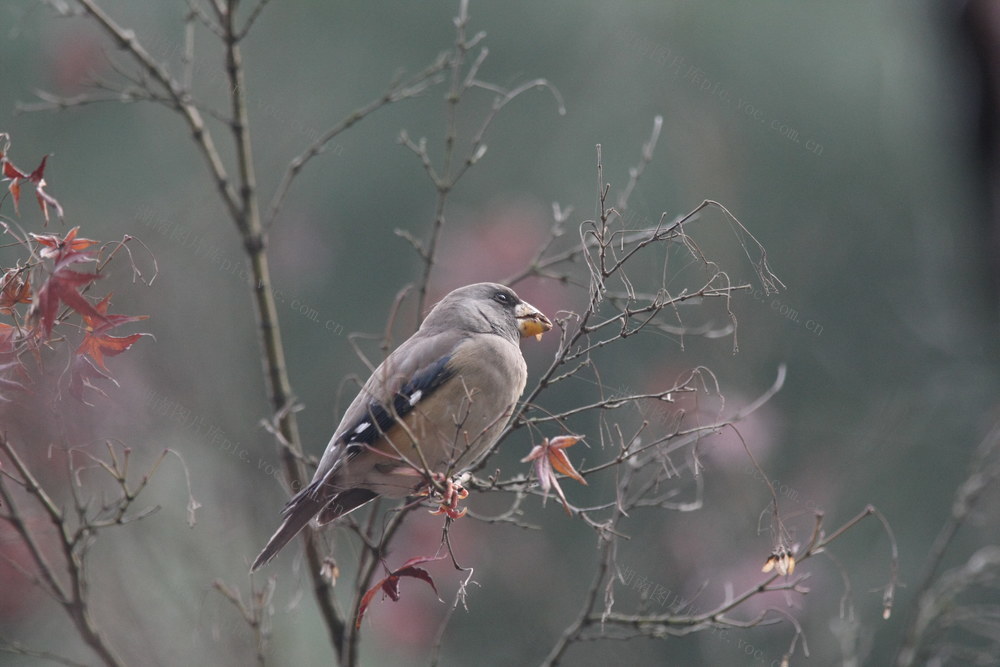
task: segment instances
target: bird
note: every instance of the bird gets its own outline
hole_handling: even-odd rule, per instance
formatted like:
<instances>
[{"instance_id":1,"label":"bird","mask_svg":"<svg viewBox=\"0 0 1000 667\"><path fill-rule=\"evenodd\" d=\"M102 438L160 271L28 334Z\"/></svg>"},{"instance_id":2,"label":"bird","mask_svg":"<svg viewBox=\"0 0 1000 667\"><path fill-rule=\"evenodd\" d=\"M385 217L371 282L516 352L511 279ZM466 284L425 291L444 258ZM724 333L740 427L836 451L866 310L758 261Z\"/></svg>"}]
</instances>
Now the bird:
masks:
<instances>
[{"instance_id":1,"label":"bird","mask_svg":"<svg viewBox=\"0 0 1000 667\"><path fill-rule=\"evenodd\" d=\"M510 287L485 281L458 288L444 296L428 313L416 332L394 350L374 371L345 412L327 446L310 483L288 501L283 510L281 524L251 566L252 573L267 563L314 518L323 526L379 497L404 498L426 488L429 474L439 481L472 468L489 452L510 419L527 381L527 368L518 340L533 336L540 340L553 324L540 310L519 298Z\"/></svg>"}]
</instances>

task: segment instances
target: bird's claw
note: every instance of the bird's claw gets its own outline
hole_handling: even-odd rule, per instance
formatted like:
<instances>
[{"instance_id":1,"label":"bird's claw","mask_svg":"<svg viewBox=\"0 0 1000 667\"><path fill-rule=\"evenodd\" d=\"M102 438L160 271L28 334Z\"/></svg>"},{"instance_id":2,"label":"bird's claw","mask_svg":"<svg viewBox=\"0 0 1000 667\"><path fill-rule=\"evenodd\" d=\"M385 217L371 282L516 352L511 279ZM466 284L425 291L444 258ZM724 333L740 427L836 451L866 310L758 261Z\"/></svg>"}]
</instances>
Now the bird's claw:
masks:
<instances>
[{"instance_id":1,"label":"bird's claw","mask_svg":"<svg viewBox=\"0 0 1000 667\"><path fill-rule=\"evenodd\" d=\"M458 481L447 477L441 473L434 473L425 493L439 504L429 512L433 515L445 514L452 519L458 519L466 514L467 508L458 509L458 503L469 496L468 490ZM437 486L443 486L443 491L438 490Z\"/></svg>"}]
</instances>

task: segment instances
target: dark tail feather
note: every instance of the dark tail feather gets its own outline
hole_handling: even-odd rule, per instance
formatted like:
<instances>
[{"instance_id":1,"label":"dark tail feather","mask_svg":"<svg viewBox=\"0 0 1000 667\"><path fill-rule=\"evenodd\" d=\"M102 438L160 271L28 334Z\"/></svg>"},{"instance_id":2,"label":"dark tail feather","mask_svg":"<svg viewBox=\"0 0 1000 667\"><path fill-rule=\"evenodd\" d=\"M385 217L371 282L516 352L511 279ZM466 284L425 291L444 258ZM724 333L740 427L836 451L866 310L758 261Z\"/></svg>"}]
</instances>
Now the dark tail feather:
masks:
<instances>
[{"instance_id":1,"label":"dark tail feather","mask_svg":"<svg viewBox=\"0 0 1000 667\"><path fill-rule=\"evenodd\" d=\"M322 509L317 520L321 524L326 524L352 511L376 498L378 494L368 489L362 488L354 488L339 493Z\"/></svg>"},{"instance_id":2,"label":"dark tail feather","mask_svg":"<svg viewBox=\"0 0 1000 667\"><path fill-rule=\"evenodd\" d=\"M341 516L374 499L378 494L367 489L355 488L338 493L331 498L318 492L318 485L313 484L292 498L283 511L284 519L281 525L268 542L251 567L251 574L270 562L281 549L305 527L314 516L319 513L319 523L324 524Z\"/></svg>"},{"instance_id":3,"label":"dark tail feather","mask_svg":"<svg viewBox=\"0 0 1000 667\"><path fill-rule=\"evenodd\" d=\"M294 537L298 534L323 507L329 499L317 497L311 485L291 499L283 512L284 520L280 526L270 539L251 567L250 572L254 572L272 560L277 553Z\"/></svg>"}]
</instances>

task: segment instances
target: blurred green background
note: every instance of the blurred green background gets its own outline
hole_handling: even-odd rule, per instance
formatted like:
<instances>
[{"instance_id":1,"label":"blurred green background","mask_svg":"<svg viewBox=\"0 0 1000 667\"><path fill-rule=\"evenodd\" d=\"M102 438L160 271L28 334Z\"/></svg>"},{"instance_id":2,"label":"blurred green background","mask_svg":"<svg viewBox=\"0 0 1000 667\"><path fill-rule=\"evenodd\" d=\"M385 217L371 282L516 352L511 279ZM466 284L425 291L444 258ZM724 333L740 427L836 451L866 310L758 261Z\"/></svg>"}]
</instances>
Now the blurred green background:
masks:
<instances>
[{"instance_id":1,"label":"blurred green background","mask_svg":"<svg viewBox=\"0 0 1000 667\"><path fill-rule=\"evenodd\" d=\"M658 148L631 201L634 225L687 212L704 199L721 201L758 237L787 290L776 297L747 293L737 301L739 353L729 340L659 338L606 361L609 387L649 388L699 364L715 370L730 410L753 399L787 363L786 387L740 430L778 487L796 541L807 541L817 507L832 529L871 503L887 516L899 541L902 584L913 584L966 470L970 453L998 416L997 293L989 267L991 212L977 132L976 75L955 11L929 2L472 2L470 30L486 30L489 52L479 77L506 87L545 76L563 95L565 117L548 91L530 91L506 108L485 139L490 149L451 196L441 263L431 278L435 297L467 282L500 279L522 268L549 232L552 202L574 207L568 230L596 213L595 143L603 147L605 181L623 187L658 114L665 118ZM217 577L245 587L246 566L274 528L284 498L271 439L258 422L269 416L241 247L180 119L154 104L101 104L60 112L14 113L39 90L76 96L93 76L116 80L111 63L123 58L86 20L56 18L38 3L16 0L0 5L0 128L13 136L12 160L26 168L49 152L49 187L87 238L140 237L156 256L161 273L150 288L128 286L124 266L115 275L115 310L152 316L143 329L156 335L110 363L123 387L96 409L96 436L120 438L147 464L165 446L183 454L200 508L197 526L186 527L184 477L178 465L162 465L148 499L164 507L152 518L108 535L94 546L93 592L114 641L131 664L248 664L252 638L234 611L210 586ZM441 155L445 87L382 110L339 137L298 179L271 234L274 279L304 443L318 456L336 423L341 378L366 372L346 339L349 332L381 333L396 291L418 278L418 257L394 229L424 237L434 216L434 192L416 157L396 142L402 128ZM243 49L258 181L266 203L289 161L326 128L380 94L397 71L417 72L453 42L456 3L295 1L268 5ZM596 559L594 532L565 516L556 502L531 502L528 517L542 532L461 521L453 533L460 555L477 569L467 608L455 614L442 652L442 664L536 664L577 614ZM702 444L705 492L702 510L628 523L618 562L679 597L705 608L755 582L771 544L757 523L770 498L730 434ZM840 616L841 573L829 558L808 561L810 594L768 598L801 620L812 657L808 664L837 664L855 650L864 664L886 664L897 645L913 590L903 587L892 619L880 619L890 547L874 520L843 536L832 551L851 580L857 633L851 641ZM773 664L793 634L784 624L735 633L577 645L566 664ZM419 582L406 581L400 603L375 603L365 621L363 664L425 665L446 608ZM263 574L278 576L271 654L274 664L329 664L332 654L300 565L287 553ZM0 636L92 661L47 602L1 580ZM178 67L184 2L107 0L100 4L157 56ZM687 230L742 282L753 275L718 213ZM197 44L196 91L218 107L224 101L220 49L202 29ZM582 309L586 295L572 287L528 280L520 294L547 312ZM962 561L1000 526L994 504L958 535L946 565ZM420 515L390 562L435 549L440 521ZM522 430L495 461L512 475L530 444ZM471 99L459 128L468 136L493 100L485 91ZM546 365L557 341L524 345L533 378ZM448 603L459 575L444 564L431 571ZM358 546L338 539L338 563L349 574ZM620 584L618 610L634 610L638 593ZM473 497L472 509L500 510L500 501ZM570 405L588 394L582 389L549 400ZM675 482L690 497L690 473ZM570 499L588 497L567 481ZM38 218L22 204L23 225Z\"/></svg>"}]
</instances>

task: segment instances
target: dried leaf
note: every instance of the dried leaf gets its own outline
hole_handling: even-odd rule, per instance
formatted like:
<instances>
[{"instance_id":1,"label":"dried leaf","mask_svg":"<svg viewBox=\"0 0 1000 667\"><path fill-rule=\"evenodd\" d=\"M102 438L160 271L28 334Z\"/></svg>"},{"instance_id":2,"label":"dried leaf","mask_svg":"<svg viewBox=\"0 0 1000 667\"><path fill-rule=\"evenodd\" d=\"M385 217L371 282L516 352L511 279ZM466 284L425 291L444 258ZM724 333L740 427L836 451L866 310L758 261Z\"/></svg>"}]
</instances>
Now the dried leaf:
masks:
<instances>
[{"instance_id":1,"label":"dried leaf","mask_svg":"<svg viewBox=\"0 0 1000 667\"><path fill-rule=\"evenodd\" d=\"M89 332L77 350L77 354L87 354L103 369L108 370L103 359L104 355L114 356L126 351L138 340L143 336L148 336L148 333L138 333L123 337L118 337L106 335L99 335Z\"/></svg>"},{"instance_id":2,"label":"dried leaf","mask_svg":"<svg viewBox=\"0 0 1000 667\"><path fill-rule=\"evenodd\" d=\"M564 450L582 439L578 436L567 435L555 437L551 439L545 438L541 445L536 445L526 457L522 459L522 463L533 461L535 472L546 500L550 490L554 488L567 513L571 513L569 504L562 490L555 473L559 472L585 485L588 484L575 468L569 460Z\"/></svg>"},{"instance_id":3,"label":"dried leaf","mask_svg":"<svg viewBox=\"0 0 1000 667\"><path fill-rule=\"evenodd\" d=\"M0 153L0 162L5 180L9 178L11 182L8 188L12 196L16 213L19 213L20 185L22 181L27 180L35 185L36 197L47 223L49 219L49 206L55 208L61 220L63 216L63 209L56 199L46 192L45 188L47 184L44 178L44 173L48 155L43 157L38 167L28 175L13 165L2 151ZM9 148L9 140L4 146ZM6 138L6 133L0 136Z\"/></svg>"},{"instance_id":4,"label":"dried leaf","mask_svg":"<svg viewBox=\"0 0 1000 667\"><path fill-rule=\"evenodd\" d=\"M8 161L4 158L3 163L3 173L5 178L10 179L20 179L27 178L27 175L22 173Z\"/></svg>"},{"instance_id":5,"label":"dried leaf","mask_svg":"<svg viewBox=\"0 0 1000 667\"><path fill-rule=\"evenodd\" d=\"M577 481L582 484L587 485L586 480L582 477L569 460L564 450L560 449L552 449L549 453L549 457L553 468L558 472Z\"/></svg>"},{"instance_id":6,"label":"dried leaf","mask_svg":"<svg viewBox=\"0 0 1000 667\"><path fill-rule=\"evenodd\" d=\"M443 559L444 555L429 557L417 557L407 560L400 568L391 572L367 591L362 598L359 606L355 629L360 628L363 617L375 595L380 591L394 601L398 601L400 596L399 589L400 578L405 577L417 578L426 582L430 585L436 594L438 594L435 583L427 571L415 566L423 563Z\"/></svg>"},{"instance_id":7,"label":"dried leaf","mask_svg":"<svg viewBox=\"0 0 1000 667\"><path fill-rule=\"evenodd\" d=\"M761 570L762 572L768 573L775 569L780 574L784 576L788 576L794 573L795 565L795 559L792 551L785 548L779 548L770 554Z\"/></svg>"},{"instance_id":8,"label":"dried leaf","mask_svg":"<svg viewBox=\"0 0 1000 667\"><path fill-rule=\"evenodd\" d=\"M37 183L43 180L44 176L44 171L47 160L48 155L42 157L42 159L39 165L27 178L31 181Z\"/></svg>"},{"instance_id":9,"label":"dried leaf","mask_svg":"<svg viewBox=\"0 0 1000 667\"><path fill-rule=\"evenodd\" d=\"M67 268L70 264L89 259L78 253L69 256L56 265L56 269L48 278L36 294L36 299L32 309L32 317L38 320L40 326L37 331L38 336L44 340L50 340L53 326L61 302L83 316L103 320L104 316L94 308L94 306L77 290L102 277L95 273L80 273Z\"/></svg>"},{"instance_id":10,"label":"dried leaf","mask_svg":"<svg viewBox=\"0 0 1000 667\"><path fill-rule=\"evenodd\" d=\"M47 248L39 253L43 257L56 257L58 261L72 253L81 251L99 242L91 239L81 238L77 238L77 234L79 230L79 225L69 230L63 238L60 238L56 235L37 235L33 233L29 234L35 241Z\"/></svg>"},{"instance_id":11,"label":"dried leaf","mask_svg":"<svg viewBox=\"0 0 1000 667\"><path fill-rule=\"evenodd\" d=\"M19 303L31 303L30 283L25 269L16 267L10 269L0 277L0 314L11 315L15 305Z\"/></svg>"},{"instance_id":12,"label":"dried leaf","mask_svg":"<svg viewBox=\"0 0 1000 667\"><path fill-rule=\"evenodd\" d=\"M147 333L137 333L121 337L109 335L105 332L122 324L148 319L148 316L129 316L107 313L111 297L109 293L95 308L100 318L86 314L82 315L87 324L87 333L75 353L89 355L101 369L107 370L104 360L104 356L115 356L127 350L143 336L152 336Z\"/></svg>"},{"instance_id":13,"label":"dried leaf","mask_svg":"<svg viewBox=\"0 0 1000 667\"><path fill-rule=\"evenodd\" d=\"M12 196L12 199L14 203L15 213L19 215L19 204L20 190L19 179L13 179L8 188L8 189Z\"/></svg>"},{"instance_id":14,"label":"dried leaf","mask_svg":"<svg viewBox=\"0 0 1000 667\"><path fill-rule=\"evenodd\" d=\"M36 198L43 213L46 222L50 221L49 210L49 206L53 207L56 211L59 218L62 219L64 216L64 211L60 203L53 197L45 191L46 183L43 178L36 186Z\"/></svg>"}]
</instances>

